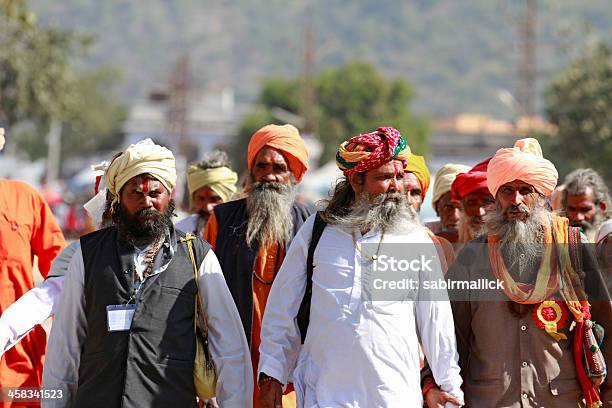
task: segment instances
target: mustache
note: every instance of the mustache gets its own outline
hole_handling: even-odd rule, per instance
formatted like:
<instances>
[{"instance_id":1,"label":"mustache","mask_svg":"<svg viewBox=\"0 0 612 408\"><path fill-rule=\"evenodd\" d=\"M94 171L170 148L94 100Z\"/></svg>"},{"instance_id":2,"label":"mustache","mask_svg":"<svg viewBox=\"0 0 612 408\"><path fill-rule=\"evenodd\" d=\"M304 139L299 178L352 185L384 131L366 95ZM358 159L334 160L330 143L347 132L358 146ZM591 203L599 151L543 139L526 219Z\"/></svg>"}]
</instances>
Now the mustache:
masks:
<instances>
[{"instance_id":1,"label":"mustache","mask_svg":"<svg viewBox=\"0 0 612 408\"><path fill-rule=\"evenodd\" d=\"M262 191L269 191L282 192L287 190L288 186L286 183L284 183L273 181L262 181L260 182L256 182L252 184L252 190L261 192Z\"/></svg>"},{"instance_id":2,"label":"mustache","mask_svg":"<svg viewBox=\"0 0 612 408\"><path fill-rule=\"evenodd\" d=\"M520 213L529 215L531 211L530 210L525 204L520 204L518 205L512 205L505 209L503 213L505 215L509 214L511 212L518 212Z\"/></svg>"}]
</instances>

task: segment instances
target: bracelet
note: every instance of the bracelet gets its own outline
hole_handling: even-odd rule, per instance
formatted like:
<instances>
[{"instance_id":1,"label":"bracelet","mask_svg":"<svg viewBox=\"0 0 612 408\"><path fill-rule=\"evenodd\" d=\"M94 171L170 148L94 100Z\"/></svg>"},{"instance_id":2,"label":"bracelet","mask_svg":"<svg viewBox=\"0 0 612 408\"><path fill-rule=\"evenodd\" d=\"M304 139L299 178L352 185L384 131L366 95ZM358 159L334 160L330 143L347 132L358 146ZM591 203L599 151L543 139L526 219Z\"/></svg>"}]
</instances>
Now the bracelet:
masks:
<instances>
[{"instance_id":1,"label":"bracelet","mask_svg":"<svg viewBox=\"0 0 612 408\"><path fill-rule=\"evenodd\" d=\"M432 389L437 387L436 383L432 381L428 383L423 387L422 392L423 397L427 397L426 396Z\"/></svg>"}]
</instances>

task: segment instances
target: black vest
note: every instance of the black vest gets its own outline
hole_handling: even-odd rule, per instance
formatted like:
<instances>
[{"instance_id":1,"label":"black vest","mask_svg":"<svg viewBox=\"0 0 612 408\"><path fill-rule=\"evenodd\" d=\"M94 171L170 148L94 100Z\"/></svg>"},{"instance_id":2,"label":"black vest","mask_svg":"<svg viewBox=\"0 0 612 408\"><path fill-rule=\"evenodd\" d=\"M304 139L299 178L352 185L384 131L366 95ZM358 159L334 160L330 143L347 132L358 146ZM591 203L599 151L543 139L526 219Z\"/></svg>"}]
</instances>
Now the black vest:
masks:
<instances>
[{"instance_id":1,"label":"black vest","mask_svg":"<svg viewBox=\"0 0 612 408\"><path fill-rule=\"evenodd\" d=\"M217 256L228 286L239 312L248 342L251 343L252 318L253 310L253 298L252 277L255 260L259 249L258 243L254 243L252 248L248 247L246 243L247 218L246 199L229 202L215 206L214 211L219 227L215 248L215 252ZM311 208L295 202L292 207L293 229L293 237L306 220L312 212ZM289 247L290 241L285 243L285 250Z\"/></svg>"},{"instance_id":2,"label":"black vest","mask_svg":"<svg viewBox=\"0 0 612 408\"><path fill-rule=\"evenodd\" d=\"M193 382L193 369L195 353L194 318L194 306L196 291L193 268L185 243L173 243L175 252L166 270L148 279L143 287L129 331L109 332L107 328L107 315L106 306L126 304L133 292L134 250L132 246L119 241L116 227L111 227L80 237L84 266L85 315L87 322L87 333L82 349L78 385L74 407L94 408L111 407L195 407L195 394ZM196 256L196 265L200 265L210 247L200 239L195 239L194 245ZM171 236L177 242L184 234L176 230Z\"/></svg>"}]
</instances>

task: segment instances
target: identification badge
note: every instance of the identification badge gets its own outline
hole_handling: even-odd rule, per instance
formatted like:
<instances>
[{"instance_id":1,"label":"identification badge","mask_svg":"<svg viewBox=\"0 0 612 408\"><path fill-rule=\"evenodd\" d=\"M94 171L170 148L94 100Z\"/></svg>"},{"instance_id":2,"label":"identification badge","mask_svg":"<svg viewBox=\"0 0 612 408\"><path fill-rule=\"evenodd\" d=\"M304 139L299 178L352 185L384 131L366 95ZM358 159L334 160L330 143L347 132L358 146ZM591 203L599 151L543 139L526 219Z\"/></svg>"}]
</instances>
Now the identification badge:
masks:
<instances>
[{"instance_id":1,"label":"identification badge","mask_svg":"<svg viewBox=\"0 0 612 408\"><path fill-rule=\"evenodd\" d=\"M109 332L129 330L131 325L135 310L135 304L129 304L127 305L109 305L106 307L107 313L107 323Z\"/></svg>"}]
</instances>

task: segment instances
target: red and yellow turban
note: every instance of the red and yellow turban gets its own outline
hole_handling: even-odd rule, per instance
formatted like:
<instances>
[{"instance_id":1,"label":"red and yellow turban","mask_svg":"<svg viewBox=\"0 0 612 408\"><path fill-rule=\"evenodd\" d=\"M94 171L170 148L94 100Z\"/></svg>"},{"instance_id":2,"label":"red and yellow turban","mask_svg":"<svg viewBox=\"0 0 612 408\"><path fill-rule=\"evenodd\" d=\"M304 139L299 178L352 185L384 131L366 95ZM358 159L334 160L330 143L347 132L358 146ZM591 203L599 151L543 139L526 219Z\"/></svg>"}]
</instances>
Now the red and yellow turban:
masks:
<instances>
[{"instance_id":1,"label":"red and yellow turban","mask_svg":"<svg viewBox=\"0 0 612 408\"><path fill-rule=\"evenodd\" d=\"M417 178L421 185L423 198L425 198L427 192L430 185L430 173L427 167L424 157L419 155L411 154L408 160L408 162L405 168L405 172L413 173Z\"/></svg>"},{"instance_id":2,"label":"red and yellow turban","mask_svg":"<svg viewBox=\"0 0 612 408\"><path fill-rule=\"evenodd\" d=\"M475 166L466 173L461 173L457 174L451 186L451 192L454 200L460 200L467 195L478 190L487 188L487 168L491 159L490 157Z\"/></svg>"},{"instance_id":3,"label":"red and yellow turban","mask_svg":"<svg viewBox=\"0 0 612 408\"><path fill-rule=\"evenodd\" d=\"M397 130L391 127L380 127L376 131L356 136L340 144L336 157L336 162L340 170L342 170L345 176L352 172L364 172L378 167L392 160L396 159L407 163L411 153L410 149L405 140Z\"/></svg>"},{"instance_id":4,"label":"red and yellow turban","mask_svg":"<svg viewBox=\"0 0 612 408\"><path fill-rule=\"evenodd\" d=\"M527 138L516 141L513 148L503 148L498 150L490 162L487 171L487 183L491 194L495 197L498 190L502 185L515 180L520 180L531 185L541 194L548 196L554 191L558 180L558 173L553 163L543 157L541 148L537 140L533 138Z\"/></svg>"},{"instance_id":5,"label":"red and yellow turban","mask_svg":"<svg viewBox=\"0 0 612 408\"><path fill-rule=\"evenodd\" d=\"M288 162L289 168L299 183L308 169L308 151L303 139L300 135L298 129L289 124L281 126L271 124L263 127L253 134L248 146L248 169L251 170L256 156L259 151L266 146L271 147L280 151Z\"/></svg>"}]
</instances>

